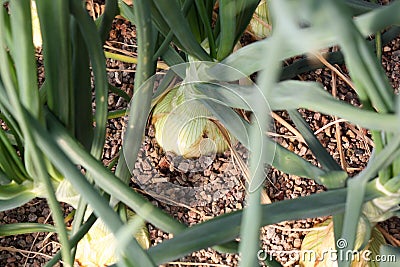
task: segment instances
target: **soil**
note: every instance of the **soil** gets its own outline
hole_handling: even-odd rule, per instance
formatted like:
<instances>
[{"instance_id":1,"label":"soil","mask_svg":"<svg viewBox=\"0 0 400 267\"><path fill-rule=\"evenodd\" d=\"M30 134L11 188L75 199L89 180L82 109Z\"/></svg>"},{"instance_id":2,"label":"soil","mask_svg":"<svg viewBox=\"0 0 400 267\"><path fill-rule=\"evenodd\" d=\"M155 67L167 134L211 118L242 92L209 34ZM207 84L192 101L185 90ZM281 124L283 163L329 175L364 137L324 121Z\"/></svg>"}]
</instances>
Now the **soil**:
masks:
<instances>
[{"instance_id":1,"label":"soil","mask_svg":"<svg viewBox=\"0 0 400 267\"><path fill-rule=\"evenodd\" d=\"M206 157L195 161L187 161L172 154L163 152L155 140L153 126L146 129L146 135L134 171L131 185L145 194L154 205L163 209L185 224L192 225L202 222L219 215L243 208L245 195L244 180L241 170L232 160L232 152L228 151L211 159ZM347 171L350 175L354 175L362 170L368 161L373 145L368 131L326 115L304 110L300 111L320 141L329 152ZM56 234L34 233L34 234L0 237L0 266L41 266L60 249ZM302 229L308 229L327 218L313 218L304 220L282 222L278 224L263 227L261 231L261 243L264 250L290 251L299 249L306 232ZM266 176L265 190L272 202L304 196L324 191L324 187L311 180L283 173L271 167ZM294 126L286 112L276 112L274 137L277 142L316 165L319 164L307 146L296 135L290 127ZM52 223L49 209L44 199L35 199L25 205L16 209L0 213L0 224L27 222ZM223 254L211 249L204 249L162 266L237 266L239 258L237 254ZM344 81L338 78L333 84L333 75L330 69L320 69L303 75L299 79L321 82L326 90L334 94L340 99L357 106L359 102L355 93ZM114 48L121 49L135 56L135 31L131 24L121 18L116 18L107 45ZM108 59L107 64L109 82L132 96L135 65ZM395 92L400 90L400 37L384 47L382 60L384 68ZM122 134L126 121L122 118L108 120L107 137L103 155L103 164L108 165L117 154L122 143ZM187 194L169 196L162 199L153 197L158 193L151 185L157 182L156 178L169 182L181 189L170 192L186 191L181 188L188 188ZM400 218L392 218L380 224L382 228L393 238L400 241ZM173 236L148 224L152 246ZM110 93L108 101L110 111L126 108L128 104L125 100L114 93ZM208 185L218 188L219 194L203 194L201 190L194 192L189 188ZM102 11L103 5L88 0L88 9L91 15L96 17ZM277 259L285 266L299 266L298 261L287 256L282 256ZM238 145L234 148L245 163L248 151L242 146ZM38 59L39 81L43 83L43 67L39 54ZM66 217L73 210L67 205L63 204ZM335 66L345 73L345 66ZM192 172L193 166L197 166L198 171Z\"/></svg>"}]
</instances>

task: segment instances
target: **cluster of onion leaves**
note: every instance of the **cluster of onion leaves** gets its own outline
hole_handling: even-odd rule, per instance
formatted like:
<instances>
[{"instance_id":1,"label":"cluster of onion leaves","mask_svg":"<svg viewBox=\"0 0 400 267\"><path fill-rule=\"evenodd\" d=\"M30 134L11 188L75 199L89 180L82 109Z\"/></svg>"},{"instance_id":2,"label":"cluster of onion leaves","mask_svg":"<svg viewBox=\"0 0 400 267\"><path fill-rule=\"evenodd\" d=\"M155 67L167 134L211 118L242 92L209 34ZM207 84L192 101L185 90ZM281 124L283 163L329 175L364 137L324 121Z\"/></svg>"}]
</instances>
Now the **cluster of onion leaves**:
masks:
<instances>
[{"instance_id":1,"label":"cluster of onion leaves","mask_svg":"<svg viewBox=\"0 0 400 267\"><path fill-rule=\"evenodd\" d=\"M33 224L0 225L0 235L6 235L42 231L56 231L62 244L61 251L47 265L53 265L62 257L65 266L72 266L77 244L99 217L118 241L115 250L119 266L156 266L203 248L212 247L222 252L240 252L240 266L258 266L259 227L283 221L333 215L334 240L345 239L350 250L356 247L356 231L361 217L367 217L365 203L372 203L383 214L395 215L399 197L399 170L398 158L400 149L398 102L367 37L375 33L385 30L381 37L382 44L399 35L399 1L384 7L359 1L328 1L322 5L319 1L271 1L269 7L273 28L270 38L252 43L234 52L234 47L250 20L259 1L218 1L134 1L133 8L120 1L107 0L105 12L96 23L89 17L81 0L36 1L43 43L43 55L46 79L43 85L38 85L31 22L31 6L29 1L2 1L0 15L0 116L5 125L0 134L0 209L5 210L24 204L35 196L46 197L51 209L55 225ZM127 185L131 176L130 170L135 161L152 107L152 101L169 88L160 87L157 93L153 92L153 78L159 57L171 66L187 61L189 56L199 60L217 63L201 69L199 74L211 81L224 82L226 86L213 87L208 84L196 87L199 99L233 136L251 151L250 168L251 181L248 185L246 208L187 227L154 205ZM135 93L130 104L128 125L115 172L111 172L100 160L104 144L108 114L107 109L107 90L118 90L108 85L103 46L113 19L119 12L136 26L138 47L137 70L135 77ZM299 108L336 116L370 130L375 143L374 152L365 170L350 179L313 134L299 112ZM300 73L318 67L302 60L282 69L282 62L286 59L336 45L340 46L340 52L330 54L327 59L333 63L345 62L363 107L356 107L332 97L318 83L289 80ZM284 172L315 180L327 188L326 192L265 205L260 205L261 185L265 178L264 164L269 164ZM269 124L268 113L272 110L286 110L321 165L317 167L276 143L265 134ZM79 196L72 230L67 230L56 192L62 181L68 181ZM172 233L174 237L150 248L143 248L134 237L146 221L165 232ZM259 71L256 85L245 86L235 82ZM251 123L232 113L233 109L249 110L253 113ZM91 70L94 78L96 109L92 114ZM382 245L380 253L392 253L400 257L398 249ZM340 259L339 266L349 266L352 262ZM132 210L137 216L128 221L128 210ZM271 266L279 266L274 260L266 259ZM227 66L238 71L224 72ZM207 39L209 50L201 45ZM127 150L132 156L127 161Z\"/></svg>"}]
</instances>

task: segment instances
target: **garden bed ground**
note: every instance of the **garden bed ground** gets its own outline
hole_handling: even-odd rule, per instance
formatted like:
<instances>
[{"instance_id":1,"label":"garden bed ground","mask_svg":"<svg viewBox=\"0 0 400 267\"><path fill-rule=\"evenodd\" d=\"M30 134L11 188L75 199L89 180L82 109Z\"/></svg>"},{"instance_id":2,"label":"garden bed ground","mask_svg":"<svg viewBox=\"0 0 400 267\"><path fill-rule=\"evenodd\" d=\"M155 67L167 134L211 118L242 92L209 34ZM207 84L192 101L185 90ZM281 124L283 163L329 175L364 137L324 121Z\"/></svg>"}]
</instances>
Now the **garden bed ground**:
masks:
<instances>
[{"instance_id":1,"label":"garden bed ground","mask_svg":"<svg viewBox=\"0 0 400 267\"><path fill-rule=\"evenodd\" d=\"M138 180L133 179L132 186L146 195L155 205L160 207L187 225L193 225L219 215L243 208L245 193L241 171L232 160L231 152L227 152L210 161L197 162L201 168L196 172L191 172L190 162L177 162L172 155L164 153L158 146L154 138L154 129L151 127L146 130L146 135L136 167L135 177L141 181L151 178L156 174L173 184L183 187L197 186L207 184L228 188L213 195L196 192L187 203L188 198L175 198L163 201L148 194L146 188L137 186ZM321 142L345 169L353 176L365 167L373 147L368 131L331 117L308 111L301 111ZM60 248L55 234L35 233L36 234L0 237L0 266L42 266ZM315 218L304 220L283 222L263 228L261 237L263 249L270 250L286 251L299 249L303 238L308 229L325 218ZM324 191L323 187L310 180L282 173L272 168L267 172L265 187L267 194L273 202L307 195ZM314 163L318 163L308 148L297 135L289 118L285 112L276 112L274 137L279 143ZM20 208L0 213L0 224L27 222L52 223L49 209L44 199L36 199ZM181 259L162 266L237 266L238 254L222 254L210 249L195 252ZM355 105L359 105L355 92L328 69L320 69L304 75L298 79L317 81L323 84L325 88L339 98ZM116 19L107 46L121 49L135 55L135 33L130 24L122 19ZM109 81L132 96L135 65L108 60ZM400 37L384 47L383 64L394 90L398 91L400 84ZM109 120L106 143L103 160L106 165L115 157L122 142L122 131L125 124L124 118ZM400 241L400 218L392 218L380 225L387 235L395 240ZM172 236L148 224L152 246ZM125 108L128 103L111 92L109 99L109 110ZM279 260L286 266L297 266L298 262L290 260L288 256L280 256ZM245 161L247 153L243 147L238 146L237 151ZM43 80L43 68L39 59L39 79ZM71 207L64 205L65 215L71 212ZM335 66L346 74L345 66ZM101 10L100 6L94 5L93 9L96 15L96 9Z\"/></svg>"}]
</instances>

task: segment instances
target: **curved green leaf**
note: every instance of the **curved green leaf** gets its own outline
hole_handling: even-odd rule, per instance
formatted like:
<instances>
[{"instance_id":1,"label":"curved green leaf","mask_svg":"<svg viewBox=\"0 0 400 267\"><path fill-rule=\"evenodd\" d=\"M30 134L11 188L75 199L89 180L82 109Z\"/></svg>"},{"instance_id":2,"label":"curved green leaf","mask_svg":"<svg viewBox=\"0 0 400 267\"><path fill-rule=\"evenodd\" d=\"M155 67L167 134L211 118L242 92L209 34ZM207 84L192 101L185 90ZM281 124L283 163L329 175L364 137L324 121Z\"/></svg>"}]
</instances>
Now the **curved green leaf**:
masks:
<instances>
[{"instance_id":1,"label":"curved green leaf","mask_svg":"<svg viewBox=\"0 0 400 267\"><path fill-rule=\"evenodd\" d=\"M338 164L322 145L316 137L306 122L301 115L297 110L288 110L289 115L293 122L296 126L300 133L301 133L307 144L313 152L314 154L318 156L318 160L324 168L325 168L329 171L343 171L339 164ZM341 187L345 184L341 183L338 187Z\"/></svg>"},{"instance_id":2,"label":"curved green leaf","mask_svg":"<svg viewBox=\"0 0 400 267\"><path fill-rule=\"evenodd\" d=\"M0 186L0 200L5 200L10 199L16 197L21 194L32 192L33 187L33 183L32 182L28 182L24 184L18 184L14 182L10 182L12 183L1 185Z\"/></svg>"},{"instance_id":3,"label":"curved green leaf","mask_svg":"<svg viewBox=\"0 0 400 267\"><path fill-rule=\"evenodd\" d=\"M21 193L16 196L12 198L7 199L0 202L0 212L12 209L19 207L23 205L31 200L37 196L33 193L28 191L24 191L26 192Z\"/></svg>"},{"instance_id":4,"label":"curved green leaf","mask_svg":"<svg viewBox=\"0 0 400 267\"><path fill-rule=\"evenodd\" d=\"M389 5L379 8L355 18L354 22L364 38L391 25L400 25L400 18L398 15L400 8L400 3L395 1ZM232 54L221 62L241 71L247 75L249 75L264 68L265 66L265 60L260 60L260 56L264 51L268 51L270 44L270 39L266 39L262 41L255 42L244 47ZM336 36L330 31L316 31L313 29L306 28L299 31L299 35L301 38L296 40L296 47L292 47L284 49L282 48L280 56L281 60L305 53L314 51L335 45L338 42ZM242 77L231 77L231 80L235 80ZM215 73L218 70L214 70L209 73Z\"/></svg>"},{"instance_id":5,"label":"curved green leaf","mask_svg":"<svg viewBox=\"0 0 400 267\"><path fill-rule=\"evenodd\" d=\"M101 16L101 20L100 24L99 31L100 38L103 44L107 39L114 19L114 18L118 13L118 1L116 0L109 0L105 1L105 8L104 12Z\"/></svg>"},{"instance_id":6,"label":"curved green leaf","mask_svg":"<svg viewBox=\"0 0 400 267\"><path fill-rule=\"evenodd\" d=\"M130 103L129 112L129 120L124 139L123 152L120 156L116 170L116 175L127 184L131 176L131 172L136 161L137 155L141 145L148 117L151 107L151 103L153 92L154 76L152 76L155 72L155 62L153 59L155 44L152 33L153 29L151 21L150 4L145 1L137 1L134 6L134 12L136 19L138 45L138 60L137 71L135 77L135 93Z\"/></svg>"},{"instance_id":7,"label":"curved green leaf","mask_svg":"<svg viewBox=\"0 0 400 267\"><path fill-rule=\"evenodd\" d=\"M334 115L347 120L353 123L369 129L384 130L392 132L398 132L399 128L396 122L397 118L395 114L381 114L371 111L358 108L334 98L327 92L322 89L320 85L314 82L286 81L278 84L277 87L272 90L269 100L272 110L286 110L291 109L304 108L326 114Z\"/></svg>"},{"instance_id":8,"label":"curved green leaf","mask_svg":"<svg viewBox=\"0 0 400 267\"><path fill-rule=\"evenodd\" d=\"M31 223L16 223L14 224L1 224L0 227L0 236L8 236L12 235L25 234L39 232L56 232L55 226L47 224Z\"/></svg>"},{"instance_id":9,"label":"curved green leaf","mask_svg":"<svg viewBox=\"0 0 400 267\"><path fill-rule=\"evenodd\" d=\"M98 190L91 184L89 182L64 153L55 142L50 134L37 124L31 123L31 128L39 146L46 155L48 155L52 162L71 183L77 191L93 209L104 221L108 228L115 234L123 224L121 220L110 206L106 198L102 197ZM140 246L135 239L132 238L128 246L131 252L130 259L139 266L153 266L152 261L144 250ZM101 166L100 169L105 168L100 162L89 156L97 164ZM96 172L90 168L89 168L86 170L91 173L94 177ZM64 139L55 139L63 144L67 141ZM84 150L74 141L75 146L79 147L79 150ZM121 183L123 182L113 176L115 181L116 180ZM124 183L122 187L129 189ZM118 197L120 192L114 195ZM49 112L47 116L51 116Z\"/></svg>"},{"instance_id":10,"label":"curved green leaf","mask_svg":"<svg viewBox=\"0 0 400 267\"><path fill-rule=\"evenodd\" d=\"M96 99L95 97L96 109L95 115L96 127L94 130L93 142L92 143L91 152L96 158L100 158L102 153L105 140L107 116L108 81L107 80L106 67L104 54L102 48L102 43L98 34L96 26L93 20L91 19L79 0L69 1L72 14L74 15L78 24L88 51L95 81L95 85Z\"/></svg>"},{"instance_id":11,"label":"curved green leaf","mask_svg":"<svg viewBox=\"0 0 400 267\"><path fill-rule=\"evenodd\" d=\"M71 64L69 24L70 20L69 7L69 1L65 1L59 0L55 1L37 0L36 3L40 24L43 43L43 53L44 65L46 70L45 75L46 83L50 89L46 91L47 95L47 103L49 107L58 117L62 121L67 125L71 125L70 108L71 110L71 98L70 94L72 86L71 75Z\"/></svg>"},{"instance_id":12,"label":"curved green leaf","mask_svg":"<svg viewBox=\"0 0 400 267\"><path fill-rule=\"evenodd\" d=\"M198 224L187 229L177 235L172 239L166 240L162 243L149 249L149 253L156 263L158 264L179 258L193 251L219 244L235 239L239 235L241 220L244 211L237 211L231 213L222 215L203 223ZM282 221L330 215L343 212L345 208L347 189L337 189L300 198L281 201L266 205L262 205L262 225L268 225ZM375 189L371 188L365 196L364 201L367 201L380 195ZM226 231L221 231L222 227ZM208 234L213 232L213 235Z\"/></svg>"},{"instance_id":13,"label":"curved green leaf","mask_svg":"<svg viewBox=\"0 0 400 267\"><path fill-rule=\"evenodd\" d=\"M389 259L387 261L383 261L380 263L380 267L397 267L398 265L398 260L400 257L400 248L391 246L389 245L385 245L380 248L380 254L382 259L385 255L385 258Z\"/></svg>"},{"instance_id":14,"label":"curved green leaf","mask_svg":"<svg viewBox=\"0 0 400 267\"><path fill-rule=\"evenodd\" d=\"M22 103L35 117L39 118L39 94L37 86L36 62L34 54L35 49L33 44L32 35L32 31L30 1L12 1L9 5L11 16L11 26L13 41L14 44L19 44L9 47L11 51L17 71L18 86L20 98Z\"/></svg>"},{"instance_id":15,"label":"curved green leaf","mask_svg":"<svg viewBox=\"0 0 400 267\"><path fill-rule=\"evenodd\" d=\"M238 11L236 8L236 1L224 0L219 0L219 13L220 33L218 41L219 41L218 49L217 58L220 61L230 54L235 44L236 34L236 18Z\"/></svg>"},{"instance_id":16,"label":"curved green leaf","mask_svg":"<svg viewBox=\"0 0 400 267\"><path fill-rule=\"evenodd\" d=\"M187 52L200 60L210 60L209 56L197 41L190 29L190 27L187 21L181 12L175 12L180 9L176 1L164 1L154 1L154 3L157 7L158 10L168 24L170 28L181 43L183 47Z\"/></svg>"}]
</instances>

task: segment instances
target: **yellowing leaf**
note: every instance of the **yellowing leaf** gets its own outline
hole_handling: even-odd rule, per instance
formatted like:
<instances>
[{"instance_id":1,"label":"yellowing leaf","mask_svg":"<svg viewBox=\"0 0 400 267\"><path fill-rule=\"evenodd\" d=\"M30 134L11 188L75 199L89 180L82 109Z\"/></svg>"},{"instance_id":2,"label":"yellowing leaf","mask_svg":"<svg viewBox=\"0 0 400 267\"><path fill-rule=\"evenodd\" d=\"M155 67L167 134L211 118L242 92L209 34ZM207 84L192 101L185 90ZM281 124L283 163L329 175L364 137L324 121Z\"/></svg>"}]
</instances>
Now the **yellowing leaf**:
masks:
<instances>
[{"instance_id":1,"label":"yellowing leaf","mask_svg":"<svg viewBox=\"0 0 400 267\"><path fill-rule=\"evenodd\" d=\"M36 2L32 0L31 3L31 16L32 24L33 40L34 46L37 48L42 46L42 39L40 27L39 19L36 6Z\"/></svg>"},{"instance_id":2,"label":"yellowing leaf","mask_svg":"<svg viewBox=\"0 0 400 267\"><path fill-rule=\"evenodd\" d=\"M322 223L314 226L317 227L323 227L323 229L314 230L309 232L304 239L301 247L300 264L303 267L334 267L338 266L337 261L339 257L345 258L346 257L351 257L353 250L344 250L344 254L341 254L336 251L332 219L329 219ZM374 267L378 267L377 262L373 261L379 253L380 246L386 243L384 237L376 227L373 227L371 234L371 238L365 248L354 255L351 267L365 267L369 266ZM357 230L357 236L355 244L355 248L360 248L364 241L365 233L370 229L367 224L368 222L361 220ZM346 242L344 239L340 242L346 246Z\"/></svg>"},{"instance_id":3,"label":"yellowing leaf","mask_svg":"<svg viewBox=\"0 0 400 267\"><path fill-rule=\"evenodd\" d=\"M314 226L317 227L324 227L323 230L319 230L311 231L306 235L302 243L301 249L300 260L300 265L304 267L333 267L337 266L336 262L332 262L328 256L327 258L325 251L329 251L329 248L334 248L333 222L330 218L322 223Z\"/></svg>"}]
</instances>

